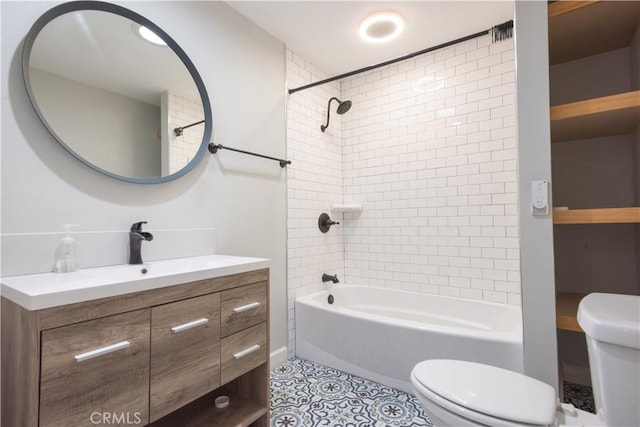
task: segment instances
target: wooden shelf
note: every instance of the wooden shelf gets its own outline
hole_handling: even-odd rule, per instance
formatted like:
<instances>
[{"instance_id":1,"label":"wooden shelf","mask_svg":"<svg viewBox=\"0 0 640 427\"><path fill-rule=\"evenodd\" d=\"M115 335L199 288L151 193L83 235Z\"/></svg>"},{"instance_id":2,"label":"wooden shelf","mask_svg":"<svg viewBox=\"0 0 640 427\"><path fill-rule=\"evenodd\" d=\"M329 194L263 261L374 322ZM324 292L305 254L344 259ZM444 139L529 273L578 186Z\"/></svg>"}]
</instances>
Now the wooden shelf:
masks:
<instances>
[{"instance_id":1,"label":"wooden shelf","mask_svg":"<svg viewBox=\"0 0 640 427\"><path fill-rule=\"evenodd\" d=\"M548 5L548 16L549 20L558 16L560 16L591 5L598 3L598 0L593 0L581 1L575 0L577 1L557 1Z\"/></svg>"},{"instance_id":2,"label":"wooden shelf","mask_svg":"<svg viewBox=\"0 0 640 427\"><path fill-rule=\"evenodd\" d=\"M152 427L246 427L263 417L267 416L268 412L268 408L250 400L245 399L223 390L217 390L202 397L165 417L151 424ZM230 403L228 407L221 409L215 408L214 403L215 398L221 395L226 395L230 397ZM267 425L268 419L262 424Z\"/></svg>"},{"instance_id":3,"label":"wooden shelf","mask_svg":"<svg viewBox=\"0 0 640 427\"><path fill-rule=\"evenodd\" d=\"M548 5L549 31L549 60L552 65L597 54L627 46L629 46L640 21L640 1L559 1Z\"/></svg>"},{"instance_id":4,"label":"wooden shelf","mask_svg":"<svg viewBox=\"0 0 640 427\"><path fill-rule=\"evenodd\" d=\"M551 107L550 113L551 119L551 138L552 142L564 141L630 133L634 132L640 121L640 90L626 93L619 94Z\"/></svg>"},{"instance_id":5,"label":"wooden shelf","mask_svg":"<svg viewBox=\"0 0 640 427\"><path fill-rule=\"evenodd\" d=\"M577 321L577 313L579 302L586 294L568 293L559 292L556 296L556 325L557 329L568 330L578 332L583 332Z\"/></svg>"},{"instance_id":6,"label":"wooden shelf","mask_svg":"<svg viewBox=\"0 0 640 427\"><path fill-rule=\"evenodd\" d=\"M616 208L594 209L581 209L558 211L553 211L553 224L589 224L622 223L640 223L640 207L630 207L628 208Z\"/></svg>"}]
</instances>

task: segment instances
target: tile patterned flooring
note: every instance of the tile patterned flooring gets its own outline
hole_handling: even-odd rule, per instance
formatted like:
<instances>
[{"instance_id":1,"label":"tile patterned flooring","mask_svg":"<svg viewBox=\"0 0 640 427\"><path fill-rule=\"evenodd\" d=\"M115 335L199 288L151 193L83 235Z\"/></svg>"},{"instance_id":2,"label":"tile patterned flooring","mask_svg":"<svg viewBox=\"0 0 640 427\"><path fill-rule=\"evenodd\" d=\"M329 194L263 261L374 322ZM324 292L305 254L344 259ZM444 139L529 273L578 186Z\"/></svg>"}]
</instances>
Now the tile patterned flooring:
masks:
<instances>
[{"instance_id":1,"label":"tile patterned flooring","mask_svg":"<svg viewBox=\"0 0 640 427\"><path fill-rule=\"evenodd\" d=\"M337 427L408 427L432 426L430 419L423 411L419 401L412 395L327 367L295 357L272 371L270 384L271 392L271 427L314 427L318 426Z\"/></svg>"},{"instance_id":2,"label":"tile patterned flooring","mask_svg":"<svg viewBox=\"0 0 640 427\"><path fill-rule=\"evenodd\" d=\"M596 413L593 392L591 387L564 381L563 384L563 388L564 402L573 404L577 408L592 413Z\"/></svg>"},{"instance_id":3,"label":"tile patterned flooring","mask_svg":"<svg viewBox=\"0 0 640 427\"><path fill-rule=\"evenodd\" d=\"M271 427L407 427L432 426L431 421L414 396L331 368L294 357L272 371L270 383L271 399ZM564 401L586 411L595 412L592 391L590 387L571 383L564 381Z\"/></svg>"}]
</instances>

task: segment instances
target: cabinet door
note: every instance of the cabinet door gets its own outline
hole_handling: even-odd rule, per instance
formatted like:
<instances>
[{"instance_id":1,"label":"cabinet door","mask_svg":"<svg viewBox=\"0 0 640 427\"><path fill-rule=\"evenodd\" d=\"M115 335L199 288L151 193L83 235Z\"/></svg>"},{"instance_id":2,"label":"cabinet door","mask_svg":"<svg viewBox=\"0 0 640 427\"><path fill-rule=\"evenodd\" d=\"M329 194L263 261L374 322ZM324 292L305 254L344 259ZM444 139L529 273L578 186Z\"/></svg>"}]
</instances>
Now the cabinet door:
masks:
<instances>
[{"instance_id":1,"label":"cabinet door","mask_svg":"<svg viewBox=\"0 0 640 427\"><path fill-rule=\"evenodd\" d=\"M227 336L263 322L267 321L267 303L268 299L266 282L259 283L240 287L221 292L221 332L223 337Z\"/></svg>"},{"instance_id":2,"label":"cabinet door","mask_svg":"<svg viewBox=\"0 0 640 427\"><path fill-rule=\"evenodd\" d=\"M152 308L151 353L150 418L152 422L220 386L220 294L210 294Z\"/></svg>"},{"instance_id":3,"label":"cabinet door","mask_svg":"<svg viewBox=\"0 0 640 427\"><path fill-rule=\"evenodd\" d=\"M40 399L40 426L88 426L108 422L112 425L144 424L148 422L149 370L150 310L144 309L44 331L42 335Z\"/></svg>"}]
</instances>

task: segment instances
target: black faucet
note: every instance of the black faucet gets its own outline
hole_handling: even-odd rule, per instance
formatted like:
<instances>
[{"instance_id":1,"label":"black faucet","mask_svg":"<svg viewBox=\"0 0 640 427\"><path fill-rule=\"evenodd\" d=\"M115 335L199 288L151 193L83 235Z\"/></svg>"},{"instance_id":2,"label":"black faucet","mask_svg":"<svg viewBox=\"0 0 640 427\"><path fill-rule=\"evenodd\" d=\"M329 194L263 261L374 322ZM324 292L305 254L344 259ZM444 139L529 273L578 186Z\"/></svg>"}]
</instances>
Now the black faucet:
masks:
<instances>
[{"instance_id":1,"label":"black faucet","mask_svg":"<svg viewBox=\"0 0 640 427\"><path fill-rule=\"evenodd\" d=\"M336 275L331 276L331 275L324 273L322 276L322 282L325 282L330 281L334 283L339 283L339 280Z\"/></svg>"},{"instance_id":2,"label":"black faucet","mask_svg":"<svg viewBox=\"0 0 640 427\"><path fill-rule=\"evenodd\" d=\"M142 232L141 228L142 224L146 224L146 221L142 221L133 224L130 229L129 237L130 245L130 251L129 264L141 264L143 263L141 255L141 247L142 241L149 241L153 240L153 234L146 232Z\"/></svg>"}]
</instances>

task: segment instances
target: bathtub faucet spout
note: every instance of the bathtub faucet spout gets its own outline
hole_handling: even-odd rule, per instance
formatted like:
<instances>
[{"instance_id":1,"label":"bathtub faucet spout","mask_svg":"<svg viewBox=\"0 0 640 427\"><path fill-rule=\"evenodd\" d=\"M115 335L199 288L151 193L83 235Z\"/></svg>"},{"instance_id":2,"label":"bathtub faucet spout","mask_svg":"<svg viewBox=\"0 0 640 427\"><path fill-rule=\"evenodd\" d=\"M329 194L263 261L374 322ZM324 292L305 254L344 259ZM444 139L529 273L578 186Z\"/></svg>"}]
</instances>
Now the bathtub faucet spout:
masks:
<instances>
[{"instance_id":1,"label":"bathtub faucet spout","mask_svg":"<svg viewBox=\"0 0 640 427\"><path fill-rule=\"evenodd\" d=\"M331 276L331 275L324 273L322 276L322 282L325 282L330 281L334 283L339 283L339 280L336 275Z\"/></svg>"}]
</instances>

